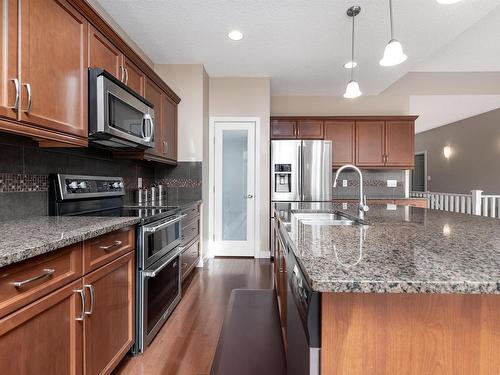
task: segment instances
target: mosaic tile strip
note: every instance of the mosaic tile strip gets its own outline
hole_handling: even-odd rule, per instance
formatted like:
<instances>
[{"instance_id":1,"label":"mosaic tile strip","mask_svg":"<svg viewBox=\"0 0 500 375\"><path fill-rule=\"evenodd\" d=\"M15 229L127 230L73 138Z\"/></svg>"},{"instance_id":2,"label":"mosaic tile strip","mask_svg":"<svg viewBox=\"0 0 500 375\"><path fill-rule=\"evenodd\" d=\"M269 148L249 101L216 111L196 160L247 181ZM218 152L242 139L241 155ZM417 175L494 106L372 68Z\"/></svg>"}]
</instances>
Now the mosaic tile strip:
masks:
<instances>
[{"instance_id":1,"label":"mosaic tile strip","mask_svg":"<svg viewBox=\"0 0 500 375\"><path fill-rule=\"evenodd\" d=\"M158 180L156 182L167 187L186 188L190 188L201 187L203 182L199 179L185 178L179 177L175 177L173 178L166 178Z\"/></svg>"},{"instance_id":2,"label":"mosaic tile strip","mask_svg":"<svg viewBox=\"0 0 500 375\"><path fill-rule=\"evenodd\" d=\"M0 173L0 192L27 192L48 191L49 185L49 180L47 175L32 175L22 174L4 173Z\"/></svg>"}]
</instances>

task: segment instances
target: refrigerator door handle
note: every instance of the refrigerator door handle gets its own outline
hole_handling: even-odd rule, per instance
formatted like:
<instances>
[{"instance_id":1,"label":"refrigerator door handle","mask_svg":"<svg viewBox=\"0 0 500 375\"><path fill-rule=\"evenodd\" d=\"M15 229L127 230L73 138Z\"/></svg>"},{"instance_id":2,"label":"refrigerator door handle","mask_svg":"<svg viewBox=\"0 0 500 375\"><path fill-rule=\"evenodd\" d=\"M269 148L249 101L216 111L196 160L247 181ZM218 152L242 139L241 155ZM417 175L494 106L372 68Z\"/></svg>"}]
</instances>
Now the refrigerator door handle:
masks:
<instances>
[{"instance_id":1,"label":"refrigerator door handle","mask_svg":"<svg viewBox=\"0 0 500 375\"><path fill-rule=\"evenodd\" d=\"M297 163L297 167L298 171L297 176L297 184L298 190L297 194L299 198L299 202L304 200L303 192L302 173L303 164L302 153L303 141L299 141L297 154L298 158Z\"/></svg>"}]
</instances>

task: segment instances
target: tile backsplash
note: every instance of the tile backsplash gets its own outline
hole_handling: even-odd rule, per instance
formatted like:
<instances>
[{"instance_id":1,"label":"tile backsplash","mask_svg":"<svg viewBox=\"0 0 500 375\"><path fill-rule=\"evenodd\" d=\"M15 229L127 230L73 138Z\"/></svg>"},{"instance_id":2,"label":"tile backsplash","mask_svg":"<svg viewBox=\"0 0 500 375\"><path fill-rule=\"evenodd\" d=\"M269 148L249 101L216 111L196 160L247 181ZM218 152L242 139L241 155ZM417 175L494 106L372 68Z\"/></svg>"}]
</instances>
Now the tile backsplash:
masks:
<instances>
[{"instance_id":1,"label":"tile backsplash","mask_svg":"<svg viewBox=\"0 0 500 375\"><path fill-rule=\"evenodd\" d=\"M177 166L170 166L158 163L141 161L113 159L110 151L96 148L39 148L35 142L27 138L0 132L0 220L20 218L30 216L48 214L48 201L49 173L61 173L87 175L120 176L124 178L126 189L125 201L132 204L138 177L143 178L143 186L148 186L155 182L165 184L167 193L167 199L174 202L178 200L191 199L201 199L201 162L179 162Z\"/></svg>"},{"instance_id":2,"label":"tile backsplash","mask_svg":"<svg viewBox=\"0 0 500 375\"><path fill-rule=\"evenodd\" d=\"M364 188L364 192L368 199L372 198L386 198L390 199L395 198L405 198L405 170L363 170ZM337 187L333 189L333 199L341 199L358 198L359 186L359 177L357 173L353 171L346 171L341 173L337 182ZM397 180L397 187L387 187L387 180ZM344 188L342 180L347 180L347 186ZM333 177L334 178L336 170L333 170Z\"/></svg>"}]
</instances>

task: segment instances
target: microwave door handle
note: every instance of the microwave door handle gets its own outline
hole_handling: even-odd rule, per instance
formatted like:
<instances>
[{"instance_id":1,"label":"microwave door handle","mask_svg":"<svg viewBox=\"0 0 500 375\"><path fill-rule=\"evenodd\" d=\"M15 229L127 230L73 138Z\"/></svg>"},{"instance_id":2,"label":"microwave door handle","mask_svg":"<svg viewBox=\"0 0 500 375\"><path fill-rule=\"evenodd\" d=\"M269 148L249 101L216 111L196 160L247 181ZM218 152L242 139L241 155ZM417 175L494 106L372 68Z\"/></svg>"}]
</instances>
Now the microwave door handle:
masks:
<instances>
[{"instance_id":1,"label":"microwave door handle","mask_svg":"<svg viewBox=\"0 0 500 375\"><path fill-rule=\"evenodd\" d=\"M153 139L154 139L154 130L155 128L153 118L148 113L150 125L150 140Z\"/></svg>"},{"instance_id":2,"label":"microwave door handle","mask_svg":"<svg viewBox=\"0 0 500 375\"><path fill-rule=\"evenodd\" d=\"M141 137L144 139L146 139L145 131L144 130L144 126L146 122L146 115L144 115L143 118L141 126Z\"/></svg>"}]
</instances>

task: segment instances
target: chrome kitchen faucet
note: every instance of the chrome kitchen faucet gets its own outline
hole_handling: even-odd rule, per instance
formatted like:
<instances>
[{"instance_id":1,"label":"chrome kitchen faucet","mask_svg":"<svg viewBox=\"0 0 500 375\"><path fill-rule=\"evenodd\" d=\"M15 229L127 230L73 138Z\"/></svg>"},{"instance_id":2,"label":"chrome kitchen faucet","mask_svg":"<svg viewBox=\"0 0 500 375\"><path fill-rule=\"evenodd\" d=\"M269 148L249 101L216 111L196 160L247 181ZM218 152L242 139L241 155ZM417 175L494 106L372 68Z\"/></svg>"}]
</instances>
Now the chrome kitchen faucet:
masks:
<instances>
[{"instance_id":1,"label":"chrome kitchen faucet","mask_svg":"<svg viewBox=\"0 0 500 375\"><path fill-rule=\"evenodd\" d=\"M364 218L364 213L369 210L369 208L366 203L366 196L363 195L363 176L361 170L357 167L351 164L347 164L340 167L337 171L334 179L333 188L337 187L337 180L341 172L346 169L352 169L356 171L359 175L359 197L360 197L358 209L358 214L360 219L363 220Z\"/></svg>"}]
</instances>

